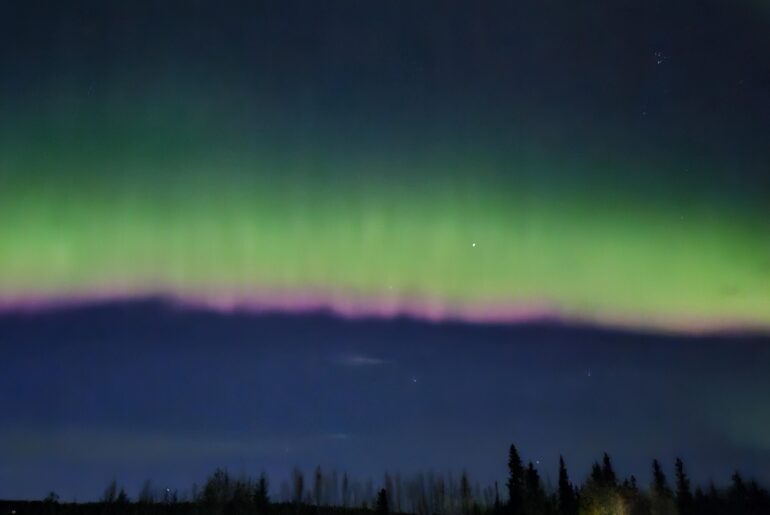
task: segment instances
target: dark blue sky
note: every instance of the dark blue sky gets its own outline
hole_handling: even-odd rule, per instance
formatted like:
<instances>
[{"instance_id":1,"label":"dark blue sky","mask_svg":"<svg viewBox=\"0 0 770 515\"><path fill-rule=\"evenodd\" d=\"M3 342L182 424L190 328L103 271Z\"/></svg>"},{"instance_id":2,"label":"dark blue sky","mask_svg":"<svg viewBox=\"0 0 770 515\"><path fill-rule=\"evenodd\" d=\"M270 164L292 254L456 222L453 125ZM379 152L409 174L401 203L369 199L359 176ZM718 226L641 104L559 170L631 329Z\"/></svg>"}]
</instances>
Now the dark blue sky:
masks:
<instances>
[{"instance_id":1,"label":"dark blue sky","mask_svg":"<svg viewBox=\"0 0 770 515\"><path fill-rule=\"evenodd\" d=\"M183 490L218 466L255 475L264 470L272 476L275 492L295 464L308 470L317 464L380 480L384 471L462 470L483 482L504 478L507 446L515 441L526 459L539 460L546 476L554 477L558 454L563 453L577 479L587 474L590 461L610 451L621 474L634 473L646 483L650 460L656 456L670 466L677 455L684 457L696 481L726 481L734 467L770 482L770 441L766 432L770 419L767 395L770 390L770 340L766 337L672 337L557 325L485 326L422 323L410 320L343 320L323 315L225 315L179 309L162 302L151 301L87 307L33 314L4 314L0 319L0 398L3 420L0 432L0 497L41 497L52 488L67 498L97 498L107 480L115 476L134 494L145 477Z\"/></svg>"},{"instance_id":2,"label":"dark blue sky","mask_svg":"<svg viewBox=\"0 0 770 515\"><path fill-rule=\"evenodd\" d=\"M653 162L684 154L727 166L742 163L744 180L768 187L757 168L768 159L766 90L770 84L768 14L761 1L743 0L727 3L717 0L586 1L566 8L553 1L433 2L318 2L295 0L283 2L137 1L130 4L84 0L66 3L42 0L9 3L0 7L0 62L5 72L0 78L0 108L15 132L30 119L39 123L47 117L95 115L108 128L115 113L142 119L153 128L164 116L174 118L178 132L195 131L197 122L214 123L230 138L269 140L268 148L333 143L348 152L382 152L383 140L397 141L400 154L443 142L442 151L483 146L504 152L537 142L547 146L580 145L580 154L616 152L622 158L636 152Z\"/></svg>"}]
</instances>

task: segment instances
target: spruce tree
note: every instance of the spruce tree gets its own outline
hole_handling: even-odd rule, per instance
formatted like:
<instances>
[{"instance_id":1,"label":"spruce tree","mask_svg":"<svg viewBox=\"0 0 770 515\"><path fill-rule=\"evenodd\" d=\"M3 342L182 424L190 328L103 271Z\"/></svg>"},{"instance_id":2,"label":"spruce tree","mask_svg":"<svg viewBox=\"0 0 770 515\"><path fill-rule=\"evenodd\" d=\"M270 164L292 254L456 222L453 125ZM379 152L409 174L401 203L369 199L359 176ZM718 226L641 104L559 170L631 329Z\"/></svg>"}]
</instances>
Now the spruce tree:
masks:
<instances>
[{"instance_id":1,"label":"spruce tree","mask_svg":"<svg viewBox=\"0 0 770 515\"><path fill-rule=\"evenodd\" d=\"M653 514L668 515L675 515L677 511L676 504L673 494L668 484L667 479L658 461L653 459L653 480L651 496L651 510Z\"/></svg>"},{"instance_id":2,"label":"spruce tree","mask_svg":"<svg viewBox=\"0 0 770 515\"><path fill-rule=\"evenodd\" d=\"M344 472L342 480L341 492L342 500L342 505L345 509L348 507L349 497L349 480L347 472Z\"/></svg>"},{"instance_id":3,"label":"spruce tree","mask_svg":"<svg viewBox=\"0 0 770 515\"><path fill-rule=\"evenodd\" d=\"M473 501L472 497L472 493L470 483L467 472L465 469L462 473L460 483L460 492L461 508L463 515L468 515L470 514Z\"/></svg>"},{"instance_id":4,"label":"spruce tree","mask_svg":"<svg viewBox=\"0 0 770 515\"><path fill-rule=\"evenodd\" d=\"M524 471L520 456L514 444L511 444L509 451L509 458L508 462L509 476L507 484L508 493L509 497L508 502L508 513L511 515L521 515L523 511L523 505L524 475Z\"/></svg>"},{"instance_id":5,"label":"spruce tree","mask_svg":"<svg viewBox=\"0 0 770 515\"><path fill-rule=\"evenodd\" d=\"M577 511L577 505L574 488L569 479L564 460L560 455L559 462L558 502L559 510L560 515L576 515Z\"/></svg>"},{"instance_id":6,"label":"spruce tree","mask_svg":"<svg viewBox=\"0 0 770 515\"><path fill-rule=\"evenodd\" d=\"M123 488L121 487L118 494L115 502L118 504L123 504L121 505L127 504L131 501L130 500L127 494Z\"/></svg>"},{"instance_id":7,"label":"spruce tree","mask_svg":"<svg viewBox=\"0 0 770 515\"><path fill-rule=\"evenodd\" d=\"M591 471L590 478L593 483L597 485L603 485L603 475L601 467L598 462L594 462Z\"/></svg>"},{"instance_id":8,"label":"spruce tree","mask_svg":"<svg viewBox=\"0 0 770 515\"><path fill-rule=\"evenodd\" d=\"M116 501L117 497L118 490L117 483L114 478L108 485L105 490L102 497L102 502L108 504L114 503Z\"/></svg>"},{"instance_id":9,"label":"spruce tree","mask_svg":"<svg viewBox=\"0 0 770 515\"><path fill-rule=\"evenodd\" d=\"M376 502L376 512L381 515L389 513L388 493L386 489L383 488L378 491Z\"/></svg>"},{"instance_id":10,"label":"spruce tree","mask_svg":"<svg viewBox=\"0 0 770 515\"><path fill-rule=\"evenodd\" d=\"M676 483L676 499L679 515L691 515L693 504L693 498L690 487L690 481L684 469L683 461L679 458L677 458L675 463Z\"/></svg>"},{"instance_id":11,"label":"spruce tree","mask_svg":"<svg viewBox=\"0 0 770 515\"><path fill-rule=\"evenodd\" d=\"M617 482L617 478L612 465L610 457L608 453L604 452L601 473L603 483L607 486L616 486Z\"/></svg>"},{"instance_id":12,"label":"spruce tree","mask_svg":"<svg viewBox=\"0 0 770 515\"><path fill-rule=\"evenodd\" d=\"M146 480L143 484L138 497L138 502L144 504L152 504L154 501L154 497L152 484L150 480Z\"/></svg>"},{"instance_id":13,"label":"spruce tree","mask_svg":"<svg viewBox=\"0 0 770 515\"><path fill-rule=\"evenodd\" d=\"M671 491L668 485L666 476L663 472L659 462L658 462L656 458L653 462L653 492L657 495L661 497L666 497L671 495Z\"/></svg>"},{"instance_id":14,"label":"spruce tree","mask_svg":"<svg viewBox=\"0 0 770 515\"><path fill-rule=\"evenodd\" d=\"M525 480L524 484L525 488L525 512L529 515L542 515L546 507L546 497L538 471L530 460L525 473Z\"/></svg>"},{"instance_id":15,"label":"spruce tree","mask_svg":"<svg viewBox=\"0 0 770 515\"><path fill-rule=\"evenodd\" d=\"M747 488L741 475L737 470L731 477L732 484L728 490L728 502L731 515L742 515L747 512Z\"/></svg>"},{"instance_id":16,"label":"spruce tree","mask_svg":"<svg viewBox=\"0 0 770 515\"><path fill-rule=\"evenodd\" d=\"M267 509L269 502L269 483L266 474L262 473L258 481L255 489L253 498L254 504L260 513Z\"/></svg>"},{"instance_id":17,"label":"spruce tree","mask_svg":"<svg viewBox=\"0 0 770 515\"><path fill-rule=\"evenodd\" d=\"M295 467L292 472L293 497L293 501L297 504L303 503L304 487L304 476L301 470Z\"/></svg>"}]
</instances>

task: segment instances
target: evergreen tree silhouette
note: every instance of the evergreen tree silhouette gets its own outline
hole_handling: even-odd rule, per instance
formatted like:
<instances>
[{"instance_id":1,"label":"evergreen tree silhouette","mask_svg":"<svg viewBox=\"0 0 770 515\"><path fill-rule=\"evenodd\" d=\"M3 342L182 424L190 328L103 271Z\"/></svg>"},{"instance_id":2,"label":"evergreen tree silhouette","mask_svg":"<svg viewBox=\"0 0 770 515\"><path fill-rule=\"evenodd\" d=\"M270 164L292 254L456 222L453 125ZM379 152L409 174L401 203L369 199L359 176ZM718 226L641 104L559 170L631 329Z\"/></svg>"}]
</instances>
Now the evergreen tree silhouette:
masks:
<instances>
[{"instance_id":1,"label":"evergreen tree silhouette","mask_svg":"<svg viewBox=\"0 0 770 515\"><path fill-rule=\"evenodd\" d=\"M670 489L667 482L667 479L657 459L653 460L653 490L655 494L661 495L665 495L670 494Z\"/></svg>"},{"instance_id":2,"label":"evergreen tree silhouette","mask_svg":"<svg viewBox=\"0 0 770 515\"><path fill-rule=\"evenodd\" d=\"M245 515L246 513L251 511L253 500L253 490L251 480L244 478L240 478L234 481L231 495L226 504L226 513L229 515Z\"/></svg>"},{"instance_id":3,"label":"evergreen tree silhouette","mask_svg":"<svg viewBox=\"0 0 770 515\"><path fill-rule=\"evenodd\" d=\"M728 491L728 502L731 513L735 515L743 515L747 513L747 488L741 474L737 471L735 471L731 478L732 482Z\"/></svg>"},{"instance_id":4,"label":"evergreen tree silhouette","mask_svg":"<svg viewBox=\"0 0 770 515\"><path fill-rule=\"evenodd\" d=\"M598 462L594 462L592 466L591 475L590 473L590 478L592 482L598 485L602 485L604 482L604 476L601 467Z\"/></svg>"},{"instance_id":5,"label":"evergreen tree silhouette","mask_svg":"<svg viewBox=\"0 0 770 515\"><path fill-rule=\"evenodd\" d=\"M563 457L560 454L559 463L558 498L558 503L559 513L562 515L577 515L577 505L574 487L570 481Z\"/></svg>"},{"instance_id":6,"label":"evergreen tree silhouette","mask_svg":"<svg viewBox=\"0 0 770 515\"><path fill-rule=\"evenodd\" d=\"M108 504L116 503L118 490L117 482L114 478L108 485L105 489L102 498L102 502Z\"/></svg>"},{"instance_id":7,"label":"evergreen tree silhouette","mask_svg":"<svg viewBox=\"0 0 770 515\"><path fill-rule=\"evenodd\" d=\"M302 471L295 467L292 472L293 497L293 501L297 504L301 504L303 500L304 490L304 477Z\"/></svg>"},{"instance_id":8,"label":"evergreen tree silhouette","mask_svg":"<svg viewBox=\"0 0 770 515\"><path fill-rule=\"evenodd\" d=\"M395 503L393 501L393 492L394 490L392 477L386 471L384 479L383 486L388 496L388 505L392 507Z\"/></svg>"},{"instance_id":9,"label":"evergreen tree silhouette","mask_svg":"<svg viewBox=\"0 0 770 515\"><path fill-rule=\"evenodd\" d=\"M638 491L636 485L635 479L632 475L631 477L627 478L624 479L621 485L622 488L626 491L630 492L634 492Z\"/></svg>"},{"instance_id":10,"label":"evergreen tree silhouette","mask_svg":"<svg viewBox=\"0 0 770 515\"><path fill-rule=\"evenodd\" d=\"M530 460L525 473L525 512L530 515L540 515L544 513L546 505L546 497L538 471Z\"/></svg>"},{"instance_id":11,"label":"evergreen tree silhouette","mask_svg":"<svg viewBox=\"0 0 770 515\"><path fill-rule=\"evenodd\" d=\"M508 494L508 513L511 515L521 515L523 511L523 502L524 498L523 494L524 486L524 471L521 459L516 447L512 444L509 449L509 457L508 462L509 476L507 484Z\"/></svg>"},{"instance_id":12,"label":"evergreen tree silhouette","mask_svg":"<svg viewBox=\"0 0 770 515\"><path fill-rule=\"evenodd\" d=\"M676 515L676 505L666 477L657 459L653 461L653 482L651 496L651 504L653 514L660 515Z\"/></svg>"},{"instance_id":13,"label":"evergreen tree silhouette","mask_svg":"<svg viewBox=\"0 0 770 515\"><path fill-rule=\"evenodd\" d=\"M472 503L472 495L470 483L467 472L463 471L461 476L460 487L460 492L461 508L463 515L469 515L471 511Z\"/></svg>"},{"instance_id":14,"label":"evergreen tree silhouette","mask_svg":"<svg viewBox=\"0 0 770 515\"><path fill-rule=\"evenodd\" d=\"M684 469L683 461L678 457L675 462L676 488L676 499L679 515L691 515L693 512L693 498L690 487L690 481Z\"/></svg>"},{"instance_id":15,"label":"evergreen tree silhouette","mask_svg":"<svg viewBox=\"0 0 770 515\"><path fill-rule=\"evenodd\" d=\"M720 514L724 512L725 508L723 500L721 495L717 488L712 481L709 486L708 492L706 498L706 508L703 513L710 514Z\"/></svg>"},{"instance_id":16,"label":"evergreen tree silhouette","mask_svg":"<svg viewBox=\"0 0 770 515\"><path fill-rule=\"evenodd\" d=\"M601 473L602 478L602 482L607 486L617 486L617 478L614 470L612 465L610 457L607 452L604 452L603 457Z\"/></svg>"},{"instance_id":17,"label":"evergreen tree silhouette","mask_svg":"<svg viewBox=\"0 0 770 515\"><path fill-rule=\"evenodd\" d=\"M751 480L748 485L746 493L747 511L752 514L766 514L770 513L770 492L760 487L755 480Z\"/></svg>"},{"instance_id":18,"label":"evergreen tree silhouette","mask_svg":"<svg viewBox=\"0 0 770 515\"><path fill-rule=\"evenodd\" d=\"M207 513L214 515L220 514L224 512L226 505L232 498L232 483L228 472L218 467L207 480L203 488L201 499ZM163 496L164 503L169 504L171 500L169 489L165 489Z\"/></svg>"},{"instance_id":19,"label":"evergreen tree silhouette","mask_svg":"<svg viewBox=\"0 0 770 515\"><path fill-rule=\"evenodd\" d=\"M349 501L349 479L346 471L343 475L341 488L342 506L345 508L347 508Z\"/></svg>"},{"instance_id":20,"label":"evergreen tree silhouette","mask_svg":"<svg viewBox=\"0 0 770 515\"><path fill-rule=\"evenodd\" d=\"M264 512L267 508L269 504L269 483L266 474L262 473L254 490L253 499L253 503L259 512Z\"/></svg>"},{"instance_id":21,"label":"evergreen tree silhouette","mask_svg":"<svg viewBox=\"0 0 770 515\"><path fill-rule=\"evenodd\" d=\"M143 484L138 497L138 502L144 504L151 504L155 501L154 496L152 484L151 480L146 480Z\"/></svg>"},{"instance_id":22,"label":"evergreen tree silhouette","mask_svg":"<svg viewBox=\"0 0 770 515\"><path fill-rule=\"evenodd\" d=\"M376 513L383 515L389 513L388 493L386 489L383 488L378 491L376 502Z\"/></svg>"},{"instance_id":23,"label":"evergreen tree silhouette","mask_svg":"<svg viewBox=\"0 0 770 515\"><path fill-rule=\"evenodd\" d=\"M693 496L693 511L698 514L705 515L710 515L707 506L708 499L707 499L706 495L701 487L696 487Z\"/></svg>"},{"instance_id":24,"label":"evergreen tree silhouette","mask_svg":"<svg viewBox=\"0 0 770 515\"><path fill-rule=\"evenodd\" d=\"M115 502L118 504L123 504L121 505L127 504L131 501L130 500L127 494L123 488L120 488L120 489Z\"/></svg>"},{"instance_id":25,"label":"evergreen tree silhouette","mask_svg":"<svg viewBox=\"0 0 770 515\"><path fill-rule=\"evenodd\" d=\"M314 501L316 506L320 506L322 503L322 492L323 478L322 471L320 465L316 467L314 475L314 480L313 493Z\"/></svg>"}]
</instances>

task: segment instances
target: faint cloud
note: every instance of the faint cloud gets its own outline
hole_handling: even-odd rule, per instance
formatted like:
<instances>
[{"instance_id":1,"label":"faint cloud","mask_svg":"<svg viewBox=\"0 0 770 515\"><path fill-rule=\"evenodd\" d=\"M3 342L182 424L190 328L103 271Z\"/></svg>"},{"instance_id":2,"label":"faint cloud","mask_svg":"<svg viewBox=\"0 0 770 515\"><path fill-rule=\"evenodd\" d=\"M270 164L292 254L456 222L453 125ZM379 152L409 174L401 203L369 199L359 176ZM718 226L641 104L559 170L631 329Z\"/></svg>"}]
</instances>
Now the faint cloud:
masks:
<instances>
[{"instance_id":1,"label":"faint cloud","mask_svg":"<svg viewBox=\"0 0 770 515\"><path fill-rule=\"evenodd\" d=\"M353 367L369 367L386 365L391 363L393 361L371 356L359 355L348 355L338 358L337 363L344 366Z\"/></svg>"},{"instance_id":2,"label":"faint cloud","mask_svg":"<svg viewBox=\"0 0 770 515\"><path fill-rule=\"evenodd\" d=\"M325 436L328 438L334 440L346 440L350 439L352 435L348 433L332 433Z\"/></svg>"}]
</instances>

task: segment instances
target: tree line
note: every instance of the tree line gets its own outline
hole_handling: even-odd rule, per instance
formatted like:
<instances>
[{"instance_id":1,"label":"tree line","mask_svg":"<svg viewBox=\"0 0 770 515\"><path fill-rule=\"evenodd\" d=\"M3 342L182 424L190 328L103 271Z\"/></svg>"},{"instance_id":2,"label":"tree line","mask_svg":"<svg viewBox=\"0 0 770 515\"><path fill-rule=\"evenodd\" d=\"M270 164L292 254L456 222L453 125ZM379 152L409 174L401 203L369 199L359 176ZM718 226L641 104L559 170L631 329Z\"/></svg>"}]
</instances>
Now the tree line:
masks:
<instances>
[{"instance_id":1,"label":"tree line","mask_svg":"<svg viewBox=\"0 0 770 515\"><path fill-rule=\"evenodd\" d=\"M606 453L591 466L590 474L580 483L572 482L564 458L559 459L558 483L552 488L544 483L536 466L530 461L525 464L514 444L508 450L508 478L501 489L497 481L483 487L464 471L459 476L451 474L420 473L407 477L386 473L377 487L371 479L360 481L335 470L325 471L319 466L307 476L296 467L271 499L269 478L264 473L255 479L244 476L234 476L224 469L216 469L200 487L194 484L188 492L180 494L175 490L156 488L147 480L134 500L113 480L107 486L99 502L82 504L62 503L53 491L40 502L0 501L0 514L23 515L148 515L305 515L354 515L375 512L381 515L407 513L419 515L770 515L770 494L753 480L747 480L738 471L732 475L728 486L720 488L713 484L693 488L683 461L676 458L671 481L658 460L651 463L652 482L644 487L632 475L621 479L616 473L610 456Z\"/></svg>"},{"instance_id":2,"label":"tree line","mask_svg":"<svg viewBox=\"0 0 770 515\"><path fill-rule=\"evenodd\" d=\"M558 482L555 492L546 492L538 472L531 461L525 467L516 447L511 445L508 458L509 477L506 486L508 497L504 505L498 501L494 508L495 513L502 515L759 515L770 514L770 494L753 480L746 481L737 470L732 476L730 486L720 489L712 483L705 489L699 486L693 490L683 461L679 458L675 459L673 484L669 481L658 459L652 462L652 483L646 488L642 488L633 475L620 480L615 471L610 456L605 452L601 460L593 463L590 474L582 484L574 484L570 479L564 459L560 456Z\"/></svg>"}]
</instances>

